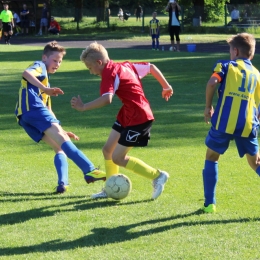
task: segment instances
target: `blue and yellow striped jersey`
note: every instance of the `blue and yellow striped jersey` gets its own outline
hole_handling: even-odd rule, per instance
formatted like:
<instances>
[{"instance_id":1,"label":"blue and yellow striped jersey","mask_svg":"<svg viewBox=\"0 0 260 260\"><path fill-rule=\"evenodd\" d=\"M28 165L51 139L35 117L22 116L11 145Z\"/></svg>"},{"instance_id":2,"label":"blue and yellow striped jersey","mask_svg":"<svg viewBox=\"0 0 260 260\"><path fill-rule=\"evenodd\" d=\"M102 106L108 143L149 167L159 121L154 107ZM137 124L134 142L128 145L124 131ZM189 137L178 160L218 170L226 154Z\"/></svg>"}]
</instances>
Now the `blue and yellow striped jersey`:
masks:
<instances>
[{"instance_id":1,"label":"blue and yellow striped jersey","mask_svg":"<svg viewBox=\"0 0 260 260\"><path fill-rule=\"evenodd\" d=\"M18 117L23 114L31 110L46 106L51 107L51 103L50 96L41 91L39 88L33 85L25 79L23 78L21 81L21 86L19 90L18 100L16 105L15 112L16 116ZM49 87L49 80L45 64L41 61L36 61L25 70L27 70L35 76L44 86Z\"/></svg>"},{"instance_id":2,"label":"blue and yellow striped jersey","mask_svg":"<svg viewBox=\"0 0 260 260\"><path fill-rule=\"evenodd\" d=\"M259 72L252 64L250 60L246 59L238 59L234 61L218 61L214 68L214 76L218 77L220 81L220 85L218 91L219 98L211 121L213 125L218 131L243 137L256 137L259 126L258 113L258 109L260 102L260 83Z\"/></svg>"},{"instance_id":3,"label":"blue and yellow striped jersey","mask_svg":"<svg viewBox=\"0 0 260 260\"><path fill-rule=\"evenodd\" d=\"M150 22L150 28L151 34L158 34L159 30L160 23L158 19L152 19Z\"/></svg>"}]
</instances>

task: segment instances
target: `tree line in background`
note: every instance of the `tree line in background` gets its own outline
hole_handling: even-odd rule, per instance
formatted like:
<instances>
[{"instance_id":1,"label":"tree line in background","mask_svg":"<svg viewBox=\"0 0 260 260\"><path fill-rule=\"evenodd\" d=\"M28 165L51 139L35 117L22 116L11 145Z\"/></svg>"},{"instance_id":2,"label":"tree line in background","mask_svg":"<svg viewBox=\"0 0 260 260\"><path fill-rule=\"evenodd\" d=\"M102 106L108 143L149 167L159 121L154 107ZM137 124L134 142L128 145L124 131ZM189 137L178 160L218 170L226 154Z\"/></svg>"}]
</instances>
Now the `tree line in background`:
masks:
<instances>
[{"instance_id":1,"label":"tree line in background","mask_svg":"<svg viewBox=\"0 0 260 260\"><path fill-rule=\"evenodd\" d=\"M108 9L122 7L130 10L134 10L139 2L143 8L145 12L146 7L147 8L155 10L158 12L164 12L165 7L167 4L168 0L126 0L96 0L92 1L82 0L50 0L52 8L64 6L68 8L74 9L74 13L75 21L80 22L83 16L83 9L87 9L96 10L95 16L97 22L106 21L108 18ZM246 0L232 0L228 1L224 0L179 0L178 3L183 7L184 17L183 17L186 23L190 23L193 18L201 17L202 21L206 21L215 22L223 18L225 11L225 4L232 5L255 4L260 4L260 0L244 1Z\"/></svg>"}]
</instances>

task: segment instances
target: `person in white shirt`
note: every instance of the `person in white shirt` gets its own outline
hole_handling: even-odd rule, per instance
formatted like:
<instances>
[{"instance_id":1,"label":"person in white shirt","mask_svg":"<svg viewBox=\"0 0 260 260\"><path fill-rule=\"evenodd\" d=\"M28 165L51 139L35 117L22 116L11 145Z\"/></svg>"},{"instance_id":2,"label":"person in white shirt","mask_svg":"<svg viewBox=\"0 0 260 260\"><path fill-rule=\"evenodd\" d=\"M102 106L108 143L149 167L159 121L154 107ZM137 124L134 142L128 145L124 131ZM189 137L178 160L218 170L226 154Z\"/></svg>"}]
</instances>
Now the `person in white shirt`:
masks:
<instances>
[{"instance_id":1,"label":"person in white shirt","mask_svg":"<svg viewBox=\"0 0 260 260\"><path fill-rule=\"evenodd\" d=\"M119 19L124 21L124 14L122 8L119 8L119 10L118 15Z\"/></svg>"},{"instance_id":2,"label":"person in white shirt","mask_svg":"<svg viewBox=\"0 0 260 260\"><path fill-rule=\"evenodd\" d=\"M232 24L234 21L235 23L239 22L239 16L240 18L239 9L238 11L234 5L232 12L231 13L231 20Z\"/></svg>"},{"instance_id":3,"label":"person in white shirt","mask_svg":"<svg viewBox=\"0 0 260 260\"><path fill-rule=\"evenodd\" d=\"M180 50L180 36L179 38L180 30L180 24L179 15L181 11L181 7L179 5L176 0L170 0L167 5L165 9L169 14L169 23L168 25L171 43L171 46L170 51L175 51L179 52ZM174 36L176 39L176 48L174 45Z\"/></svg>"}]
</instances>

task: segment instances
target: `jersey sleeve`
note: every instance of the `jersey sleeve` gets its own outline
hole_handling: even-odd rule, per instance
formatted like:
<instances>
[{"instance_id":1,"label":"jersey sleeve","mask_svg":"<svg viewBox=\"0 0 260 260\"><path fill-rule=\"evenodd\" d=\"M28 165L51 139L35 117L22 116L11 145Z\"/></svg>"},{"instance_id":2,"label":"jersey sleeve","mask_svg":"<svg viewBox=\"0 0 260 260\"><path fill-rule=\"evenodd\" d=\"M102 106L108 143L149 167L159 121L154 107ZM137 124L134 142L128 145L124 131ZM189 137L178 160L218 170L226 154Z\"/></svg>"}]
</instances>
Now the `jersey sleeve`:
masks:
<instances>
[{"instance_id":1,"label":"jersey sleeve","mask_svg":"<svg viewBox=\"0 0 260 260\"><path fill-rule=\"evenodd\" d=\"M106 72L102 74L102 79L100 85L100 96L102 96L108 94L114 94L116 90L115 88L116 80L116 74L112 72L112 73L108 70L103 72Z\"/></svg>"},{"instance_id":2,"label":"jersey sleeve","mask_svg":"<svg viewBox=\"0 0 260 260\"><path fill-rule=\"evenodd\" d=\"M141 62L143 63L139 62L141 63L133 63L133 64L135 68L138 73L140 79L144 77L148 74L150 73L150 63L146 62Z\"/></svg>"},{"instance_id":3,"label":"jersey sleeve","mask_svg":"<svg viewBox=\"0 0 260 260\"><path fill-rule=\"evenodd\" d=\"M26 70L31 72L35 77L46 76L46 69L45 65L41 62L37 62L37 61L35 62L29 66Z\"/></svg>"},{"instance_id":4,"label":"jersey sleeve","mask_svg":"<svg viewBox=\"0 0 260 260\"><path fill-rule=\"evenodd\" d=\"M227 72L228 64L227 62L223 61L219 61L214 65L213 69L213 73L212 76L214 76L218 78L219 82L221 82L225 76Z\"/></svg>"},{"instance_id":5,"label":"jersey sleeve","mask_svg":"<svg viewBox=\"0 0 260 260\"><path fill-rule=\"evenodd\" d=\"M35 77L46 87L50 87L49 82L49 80L45 64L44 63L40 61L36 61L26 69L28 71Z\"/></svg>"}]
</instances>

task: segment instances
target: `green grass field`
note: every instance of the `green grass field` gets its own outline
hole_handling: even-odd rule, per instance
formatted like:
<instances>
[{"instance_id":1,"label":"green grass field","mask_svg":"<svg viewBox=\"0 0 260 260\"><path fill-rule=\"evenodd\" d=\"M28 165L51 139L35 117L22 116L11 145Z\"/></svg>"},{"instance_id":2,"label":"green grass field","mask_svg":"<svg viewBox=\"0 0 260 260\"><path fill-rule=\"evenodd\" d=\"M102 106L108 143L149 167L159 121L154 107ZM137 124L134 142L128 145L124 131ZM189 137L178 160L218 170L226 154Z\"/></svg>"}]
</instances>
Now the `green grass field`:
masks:
<instances>
[{"instance_id":1,"label":"green grass field","mask_svg":"<svg viewBox=\"0 0 260 260\"><path fill-rule=\"evenodd\" d=\"M150 145L145 148L134 148L130 154L143 160L153 166L169 172L170 178L161 197L154 201L150 200L152 189L150 181L121 168L120 172L130 176L134 188L127 198L121 201L105 200L93 201L88 197L102 188L103 183L86 184L81 173L73 163L69 163L70 189L66 194L60 195L53 194L57 179L53 163L54 152L43 143L35 144L17 124L13 113L20 83L21 73L31 62L41 57L42 48L38 47L13 45L9 46L0 45L0 61L1 65L0 98L1 107L0 118L0 153L1 157L0 170L1 181L0 194L0 259L20 260L25 259L92 259L124 260L207 259L259 259L260 183L259 177L248 166L245 158L239 159L234 143L220 161L220 171L217 192L217 214L202 214L199 210L203 204L203 190L201 173L204 163L205 151L204 140L210 126L204 123L203 116L205 97L205 85L211 74L211 69L216 60L229 58L228 53L186 53L152 52L148 50L120 49L109 49L110 58L117 61L127 60L130 56L132 61L150 61L158 66L172 85L175 93L168 103L161 98L161 86L149 75L143 81L145 92L152 106L156 120L153 126ZM85 103L99 96L99 78L90 75L78 58L82 49L70 48L67 52L61 67L57 73L51 76L51 85L62 88L66 94L52 99L53 109L65 130L73 131L82 138L76 144L97 165L104 169L102 149L121 103L115 98L111 105L97 110L81 113L70 109L70 100L72 96L80 94ZM256 55L253 61L256 67L260 68L260 56Z\"/></svg>"}]
</instances>

